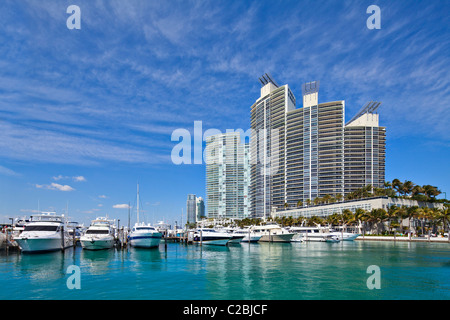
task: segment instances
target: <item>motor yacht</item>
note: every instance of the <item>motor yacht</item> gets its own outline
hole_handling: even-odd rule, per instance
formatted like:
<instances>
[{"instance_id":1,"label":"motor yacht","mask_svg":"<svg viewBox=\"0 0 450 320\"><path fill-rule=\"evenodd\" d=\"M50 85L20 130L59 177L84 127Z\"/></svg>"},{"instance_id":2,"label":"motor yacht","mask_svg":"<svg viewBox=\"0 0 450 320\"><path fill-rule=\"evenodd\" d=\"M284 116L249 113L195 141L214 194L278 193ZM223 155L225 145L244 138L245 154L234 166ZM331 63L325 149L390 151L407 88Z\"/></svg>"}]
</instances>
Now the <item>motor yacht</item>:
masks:
<instances>
[{"instance_id":1,"label":"motor yacht","mask_svg":"<svg viewBox=\"0 0 450 320\"><path fill-rule=\"evenodd\" d=\"M91 224L84 234L80 238L80 242L83 249L90 250L98 250L109 249L113 248L115 242L114 231L111 221L104 217L98 217L97 219L93 220Z\"/></svg>"},{"instance_id":2,"label":"motor yacht","mask_svg":"<svg viewBox=\"0 0 450 320\"><path fill-rule=\"evenodd\" d=\"M161 241L162 237L162 233L160 232L154 227L149 224L140 223L136 223L134 227L133 227L129 236L129 241L131 246L135 247L148 248L158 247Z\"/></svg>"},{"instance_id":3,"label":"motor yacht","mask_svg":"<svg viewBox=\"0 0 450 320\"><path fill-rule=\"evenodd\" d=\"M232 235L227 232L221 231L211 228L200 228L194 233L193 240L195 242L210 245L219 245L223 246L227 245L232 238L233 238Z\"/></svg>"},{"instance_id":4,"label":"motor yacht","mask_svg":"<svg viewBox=\"0 0 450 320\"><path fill-rule=\"evenodd\" d=\"M253 243L257 242L261 239L262 235L260 234L256 234L256 233L252 231L250 227L243 229L238 229L234 230L233 234L236 235L241 235L244 237L239 241L242 242L249 242Z\"/></svg>"},{"instance_id":5,"label":"motor yacht","mask_svg":"<svg viewBox=\"0 0 450 320\"><path fill-rule=\"evenodd\" d=\"M44 252L62 250L73 245L72 239L65 227L64 217L58 215L54 212L43 212L40 214L32 216L28 223L25 226L23 231L18 235L14 237L22 252L26 253L37 252Z\"/></svg>"},{"instance_id":6,"label":"motor yacht","mask_svg":"<svg viewBox=\"0 0 450 320\"><path fill-rule=\"evenodd\" d=\"M357 237L361 235L362 234L346 232L330 230L330 233L338 238L339 240L344 241L352 241L356 239Z\"/></svg>"},{"instance_id":7,"label":"motor yacht","mask_svg":"<svg viewBox=\"0 0 450 320\"><path fill-rule=\"evenodd\" d=\"M293 238L295 239L301 238L305 241L318 242L339 242L340 240L336 235L330 232L328 228L318 226L316 227L291 227L289 230L297 235Z\"/></svg>"},{"instance_id":8,"label":"motor yacht","mask_svg":"<svg viewBox=\"0 0 450 320\"><path fill-rule=\"evenodd\" d=\"M251 228L255 235L260 235L261 237L258 242L290 242L294 235L295 234L291 232L274 223L269 223L265 225L255 226Z\"/></svg>"}]
</instances>

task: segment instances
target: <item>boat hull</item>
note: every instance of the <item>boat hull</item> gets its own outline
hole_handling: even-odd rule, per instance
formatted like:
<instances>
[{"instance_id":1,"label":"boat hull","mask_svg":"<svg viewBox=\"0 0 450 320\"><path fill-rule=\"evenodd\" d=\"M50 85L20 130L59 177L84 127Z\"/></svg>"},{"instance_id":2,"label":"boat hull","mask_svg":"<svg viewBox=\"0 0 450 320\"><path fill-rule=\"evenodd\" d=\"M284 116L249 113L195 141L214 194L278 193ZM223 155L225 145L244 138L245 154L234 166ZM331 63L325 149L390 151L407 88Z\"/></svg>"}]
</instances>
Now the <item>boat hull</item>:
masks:
<instances>
[{"instance_id":1,"label":"boat hull","mask_svg":"<svg viewBox=\"0 0 450 320\"><path fill-rule=\"evenodd\" d=\"M48 252L61 250L67 248L71 246L71 241L65 239L64 247L60 238L37 238L33 239L27 238L15 238L15 240L19 246L22 252L27 253L31 253Z\"/></svg>"},{"instance_id":2,"label":"boat hull","mask_svg":"<svg viewBox=\"0 0 450 320\"><path fill-rule=\"evenodd\" d=\"M206 240L198 241L199 245L201 243L205 245L212 245L221 246L225 246L229 243L230 239L216 239L214 240Z\"/></svg>"},{"instance_id":3,"label":"boat hull","mask_svg":"<svg viewBox=\"0 0 450 320\"><path fill-rule=\"evenodd\" d=\"M240 243L243 240L244 236L232 236L232 237L229 242L229 243L234 244Z\"/></svg>"},{"instance_id":4,"label":"boat hull","mask_svg":"<svg viewBox=\"0 0 450 320\"><path fill-rule=\"evenodd\" d=\"M80 241L82 248L88 250L104 250L113 248L114 244L114 239L85 239L81 238Z\"/></svg>"},{"instance_id":5,"label":"boat hull","mask_svg":"<svg viewBox=\"0 0 450 320\"><path fill-rule=\"evenodd\" d=\"M251 237L246 236L240 241L243 242L249 243L254 243L258 242L261 238L261 236L249 236Z\"/></svg>"},{"instance_id":6,"label":"boat hull","mask_svg":"<svg viewBox=\"0 0 450 320\"><path fill-rule=\"evenodd\" d=\"M201 239L200 236L194 236L194 242L198 243L199 244L211 245L224 246L228 245L231 239L231 237L216 236L203 236Z\"/></svg>"},{"instance_id":7,"label":"boat hull","mask_svg":"<svg viewBox=\"0 0 450 320\"><path fill-rule=\"evenodd\" d=\"M259 242L291 242L291 240L294 235L294 234L287 233L285 234L278 234L264 235L260 238Z\"/></svg>"},{"instance_id":8,"label":"boat hull","mask_svg":"<svg viewBox=\"0 0 450 320\"><path fill-rule=\"evenodd\" d=\"M161 234L157 235L153 235L141 236L143 235L137 236L130 236L129 240L130 244L133 247L146 248L151 248L158 247L160 243L162 238Z\"/></svg>"}]
</instances>

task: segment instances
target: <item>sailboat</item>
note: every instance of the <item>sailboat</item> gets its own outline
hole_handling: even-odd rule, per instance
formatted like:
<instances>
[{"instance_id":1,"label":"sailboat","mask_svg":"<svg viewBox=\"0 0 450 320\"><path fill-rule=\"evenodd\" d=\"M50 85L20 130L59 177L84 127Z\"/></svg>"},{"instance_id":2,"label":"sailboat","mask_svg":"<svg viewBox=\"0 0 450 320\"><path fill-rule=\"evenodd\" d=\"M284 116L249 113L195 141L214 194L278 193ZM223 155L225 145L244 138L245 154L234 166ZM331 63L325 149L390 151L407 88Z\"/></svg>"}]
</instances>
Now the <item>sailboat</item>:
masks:
<instances>
[{"instance_id":1,"label":"sailboat","mask_svg":"<svg viewBox=\"0 0 450 320\"><path fill-rule=\"evenodd\" d=\"M129 238L130 245L134 247L151 248L160 246L159 245L162 237L162 233L160 232L154 227L149 224L142 223L139 221L140 217L139 206L139 183L137 186L137 221L130 233Z\"/></svg>"}]
</instances>

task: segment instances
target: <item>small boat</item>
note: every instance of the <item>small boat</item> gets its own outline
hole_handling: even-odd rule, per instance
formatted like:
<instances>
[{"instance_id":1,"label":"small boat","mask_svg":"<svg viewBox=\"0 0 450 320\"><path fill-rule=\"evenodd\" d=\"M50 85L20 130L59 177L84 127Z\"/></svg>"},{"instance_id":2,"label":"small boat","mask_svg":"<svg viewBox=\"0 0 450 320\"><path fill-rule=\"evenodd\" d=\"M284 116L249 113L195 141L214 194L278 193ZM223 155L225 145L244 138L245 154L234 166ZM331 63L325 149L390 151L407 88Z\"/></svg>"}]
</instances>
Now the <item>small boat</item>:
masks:
<instances>
[{"instance_id":1,"label":"small boat","mask_svg":"<svg viewBox=\"0 0 450 320\"><path fill-rule=\"evenodd\" d=\"M83 249L90 250L98 250L109 249L113 248L115 241L114 232L111 221L104 217L98 217L97 219L93 220L90 226L85 233L85 234L80 237L80 242Z\"/></svg>"},{"instance_id":2,"label":"small boat","mask_svg":"<svg viewBox=\"0 0 450 320\"><path fill-rule=\"evenodd\" d=\"M277 224L273 223L267 223L269 224L258 226L253 226L252 229L255 235L259 235L262 237L258 240L261 242L290 242L295 234L289 231L288 231Z\"/></svg>"},{"instance_id":3,"label":"small boat","mask_svg":"<svg viewBox=\"0 0 450 320\"><path fill-rule=\"evenodd\" d=\"M140 215L139 206L140 202L139 193L139 183L137 186L137 222L131 231L128 238L130 245L134 247L147 248L151 248L158 247L161 241L162 237L162 232L158 230L154 227L149 224L139 223L139 213Z\"/></svg>"},{"instance_id":4,"label":"small boat","mask_svg":"<svg viewBox=\"0 0 450 320\"><path fill-rule=\"evenodd\" d=\"M62 250L73 245L72 239L65 227L65 223L62 216L56 215L56 212L42 212L42 213L31 217L30 221L25 225L24 229L20 234L14 237L22 252L26 253L39 252L44 252Z\"/></svg>"},{"instance_id":5,"label":"small boat","mask_svg":"<svg viewBox=\"0 0 450 320\"><path fill-rule=\"evenodd\" d=\"M194 233L193 240L195 242L210 245L215 245L226 246L232 238L232 237L229 233L225 232L218 231L214 229L210 228L200 228Z\"/></svg>"}]
</instances>

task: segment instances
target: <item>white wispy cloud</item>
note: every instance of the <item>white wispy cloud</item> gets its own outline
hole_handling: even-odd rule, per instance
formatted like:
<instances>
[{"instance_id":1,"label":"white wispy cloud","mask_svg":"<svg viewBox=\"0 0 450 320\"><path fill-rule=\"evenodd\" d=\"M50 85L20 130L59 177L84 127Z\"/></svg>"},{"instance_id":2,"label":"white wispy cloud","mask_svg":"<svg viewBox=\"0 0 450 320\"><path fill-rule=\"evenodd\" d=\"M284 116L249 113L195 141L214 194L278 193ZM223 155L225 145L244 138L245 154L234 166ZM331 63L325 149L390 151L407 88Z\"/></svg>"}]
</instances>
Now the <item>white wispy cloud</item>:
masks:
<instances>
[{"instance_id":1,"label":"white wispy cloud","mask_svg":"<svg viewBox=\"0 0 450 320\"><path fill-rule=\"evenodd\" d=\"M128 204L115 204L117 205L113 205L113 208L118 209L128 209L130 208Z\"/></svg>"},{"instance_id":2,"label":"white wispy cloud","mask_svg":"<svg viewBox=\"0 0 450 320\"><path fill-rule=\"evenodd\" d=\"M0 165L0 175L12 176L16 176L19 174L14 171L10 169Z\"/></svg>"},{"instance_id":3,"label":"white wispy cloud","mask_svg":"<svg viewBox=\"0 0 450 320\"><path fill-rule=\"evenodd\" d=\"M41 185L39 184L35 184L35 187L39 189L57 190L62 191L68 192L69 191L74 191L75 189L68 185L63 185L55 183L50 183L52 184L45 184Z\"/></svg>"}]
</instances>

